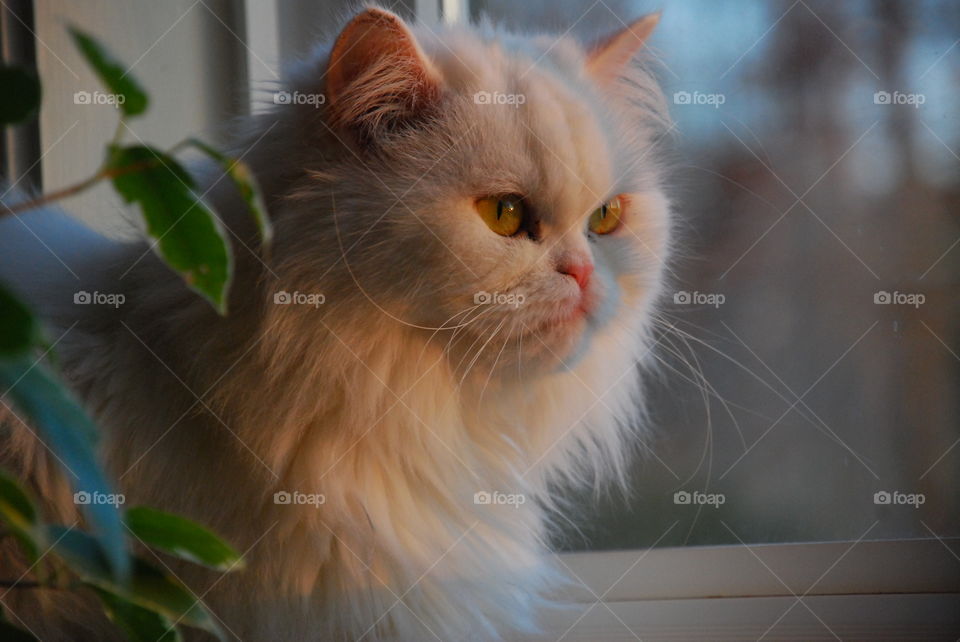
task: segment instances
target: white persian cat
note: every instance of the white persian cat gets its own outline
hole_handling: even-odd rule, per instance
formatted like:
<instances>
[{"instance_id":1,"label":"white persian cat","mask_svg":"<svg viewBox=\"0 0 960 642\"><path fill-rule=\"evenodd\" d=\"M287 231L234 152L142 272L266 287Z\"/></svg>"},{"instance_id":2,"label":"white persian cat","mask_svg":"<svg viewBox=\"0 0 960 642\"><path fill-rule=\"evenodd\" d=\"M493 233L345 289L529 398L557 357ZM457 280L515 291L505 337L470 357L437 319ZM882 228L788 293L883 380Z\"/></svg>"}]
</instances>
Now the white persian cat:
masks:
<instances>
[{"instance_id":1,"label":"white persian cat","mask_svg":"<svg viewBox=\"0 0 960 642\"><path fill-rule=\"evenodd\" d=\"M11 219L0 230L0 274L46 315L66 376L103 429L103 457L130 505L147 503L206 523L246 554L247 570L222 576L188 565L172 566L236 637L253 641L499 639L532 631L561 576L550 563L548 521L556 507L556 485L619 475L641 422L640 370L649 346L650 316L661 289L671 230L657 143L668 128L665 101L652 75L634 62L657 19L649 16L587 47L566 37L512 35L493 27L413 27L386 10L368 7L350 20L333 44L298 69L286 87L292 97L253 119L237 150L260 178L277 232L271 254L263 255L239 198L223 180L209 194L233 232L237 266L226 317L220 317L140 244L123 244L101 238L48 211L22 217L44 243ZM81 600L14 590L5 600L44 640L110 639L113 629ZM28 479L52 516L70 524L78 514L56 462L8 415L0 463ZM125 295L121 307L72 304L78 290ZM0 551L3 576L18 575L12 550ZM297 95L324 95L322 105Z\"/></svg>"}]
</instances>

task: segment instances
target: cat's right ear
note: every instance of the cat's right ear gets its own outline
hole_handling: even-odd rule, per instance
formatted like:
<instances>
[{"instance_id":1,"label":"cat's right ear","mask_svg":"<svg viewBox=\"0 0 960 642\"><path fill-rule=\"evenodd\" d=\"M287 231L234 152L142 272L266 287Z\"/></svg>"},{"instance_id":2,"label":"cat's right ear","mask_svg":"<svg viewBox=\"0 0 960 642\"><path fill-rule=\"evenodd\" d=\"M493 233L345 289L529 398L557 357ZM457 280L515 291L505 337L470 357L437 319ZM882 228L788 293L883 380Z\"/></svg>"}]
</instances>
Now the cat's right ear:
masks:
<instances>
[{"instance_id":1,"label":"cat's right ear","mask_svg":"<svg viewBox=\"0 0 960 642\"><path fill-rule=\"evenodd\" d=\"M382 128L395 129L420 117L440 98L440 77L420 48L413 34L399 16L380 8L368 8L352 19L338 37L330 53L326 74L325 92L332 126L354 131L365 139L374 138Z\"/></svg>"},{"instance_id":2,"label":"cat's right ear","mask_svg":"<svg viewBox=\"0 0 960 642\"><path fill-rule=\"evenodd\" d=\"M623 28L601 39L589 47L586 66L588 73L603 85L613 84L621 74L630 61L640 50L646 46L646 42L659 22L661 13L654 13L639 18Z\"/></svg>"}]
</instances>

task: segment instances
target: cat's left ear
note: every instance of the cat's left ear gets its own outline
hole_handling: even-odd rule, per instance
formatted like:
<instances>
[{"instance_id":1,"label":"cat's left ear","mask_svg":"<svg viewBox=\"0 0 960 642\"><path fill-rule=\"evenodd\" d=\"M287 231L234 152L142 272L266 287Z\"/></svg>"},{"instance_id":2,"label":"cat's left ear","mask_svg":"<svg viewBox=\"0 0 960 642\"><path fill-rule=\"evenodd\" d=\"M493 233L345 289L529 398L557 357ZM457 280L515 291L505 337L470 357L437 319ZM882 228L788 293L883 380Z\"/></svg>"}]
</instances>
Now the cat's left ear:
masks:
<instances>
[{"instance_id":1,"label":"cat's left ear","mask_svg":"<svg viewBox=\"0 0 960 642\"><path fill-rule=\"evenodd\" d=\"M588 73L602 85L612 84L621 74L623 70L634 56L645 46L647 40L660 20L660 12L641 17L622 29L600 39L588 48L586 67Z\"/></svg>"},{"instance_id":2,"label":"cat's left ear","mask_svg":"<svg viewBox=\"0 0 960 642\"><path fill-rule=\"evenodd\" d=\"M392 12L378 8L367 8L354 17L341 32L330 53L326 74L325 92L333 125L356 130L368 136L374 136L379 128L393 126L416 117L438 99L440 92L439 75L422 51L412 33L402 19Z\"/></svg>"}]
</instances>

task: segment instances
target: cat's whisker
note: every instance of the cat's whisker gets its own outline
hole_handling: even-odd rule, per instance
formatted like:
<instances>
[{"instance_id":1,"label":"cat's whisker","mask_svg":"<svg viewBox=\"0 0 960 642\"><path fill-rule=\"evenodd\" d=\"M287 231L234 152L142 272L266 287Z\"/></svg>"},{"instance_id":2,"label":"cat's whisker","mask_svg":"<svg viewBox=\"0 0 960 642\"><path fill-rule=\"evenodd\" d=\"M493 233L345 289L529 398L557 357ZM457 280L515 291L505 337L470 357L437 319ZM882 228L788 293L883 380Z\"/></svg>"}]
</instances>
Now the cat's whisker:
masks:
<instances>
[{"instance_id":1,"label":"cat's whisker","mask_svg":"<svg viewBox=\"0 0 960 642\"><path fill-rule=\"evenodd\" d=\"M672 328L666 328L666 335L673 333L684 345L687 349L696 366L690 363L675 344L668 337L667 341L673 349L672 353L680 359L690 370L699 381L705 395L713 396L721 403L732 422L740 438L742 445L746 450L746 441L740 423L730 409L731 403L721 395L706 377L701 363L696 353L685 336L681 333ZM705 398L705 404L710 402ZM665 328L662 325L658 327Z\"/></svg>"},{"instance_id":2,"label":"cat's whisker","mask_svg":"<svg viewBox=\"0 0 960 642\"><path fill-rule=\"evenodd\" d=\"M451 334L444 346L442 351L445 356L448 357L452 356L453 348L465 333L464 327L460 327ZM478 314L476 318L479 318L480 314ZM455 367L451 369L455 371Z\"/></svg>"},{"instance_id":3,"label":"cat's whisker","mask_svg":"<svg viewBox=\"0 0 960 642\"><path fill-rule=\"evenodd\" d=\"M462 315L468 316L472 311L480 307L481 304L476 304L471 307L456 313L443 322L438 328L434 330L424 344L415 363L414 368L415 372L419 366L426 351L440 331L446 329L453 329L453 326L447 328L447 324L451 322L454 319Z\"/></svg>"},{"instance_id":4,"label":"cat's whisker","mask_svg":"<svg viewBox=\"0 0 960 642\"><path fill-rule=\"evenodd\" d=\"M695 365L688 359L668 337L666 331L656 342L663 350L679 359L693 374L694 380L687 377L654 351L649 354L664 367L697 387L703 401L705 412L705 437L703 450L695 468L686 478L680 482L680 486L687 484L697 477L706 462L707 466L707 478L704 493L709 486L712 469L713 441L713 425L712 408L709 397L714 396L723 404L732 421L737 422L736 418L729 409L726 402L706 379L703 374L702 369L694 354ZM614 321L628 330L633 330L619 320Z\"/></svg>"},{"instance_id":5,"label":"cat's whisker","mask_svg":"<svg viewBox=\"0 0 960 642\"><path fill-rule=\"evenodd\" d=\"M686 479L679 482L678 487L682 487L688 484L697 477L705 462L707 466L706 477L702 492L709 491L713 464L713 429L709 402L705 400L705 411L707 416L704 446L696 466ZM698 522L701 512L698 507L683 543L688 542ZM654 354L654 358L665 367L678 373L668 362L658 355Z\"/></svg>"},{"instance_id":6,"label":"cat's whisker","mask_svg":"<svg viewBox=\"0 0 960 642\"><path fill-rule=\"evenodd\" d=\"M477 351L475 355L465 370L457 386L457 390L461 390L466 379L487 346L499 332L507 320L502 320L493 331L490 336Z\"/></svg>"},{"instance_id":7,"label":"cat's whisker","mask_svg":"<svg viewBox=\"0 0 960 642\"><path fill-rule=\"evenodd\" d=\"M680 486L687 484L696 478L703 466L712 438L713 425L712 422L712 413L709 401L705 398L704 404L705 414L705 427L706 425L704 446L703 450L695 468L686 478L680 482ZM681 374L661 356L654 354L654 358L664 367L675 373Z\"/></svg>"},{"instance_id":8,"label":"cat's whisker","mask_svg":"<svg viewBox=\"0 0 960 642\"><path fill-rule=\"evenodd\" d=\"M482 406L482 404L485 392L490 383L492 376L503 353L510 339L509 333L506 333L503 345L497 355L489 371L485 382L478 399L478 405Z\"/></svg>"},{"instance_id":9,"label":"cat's whisker","mask_svg":"<svg viewBox=\"0 0 960 642\"><path fill-rule=\"evenodd\" d=\"M706 461L707 465L706 477L703 492L707 492L710 486L713 465L714 441L714 431L711 406L709 396L717 398L734 425L743 442L743 435L736 417L730 409L730 405L709 382L704 375L702 366L691 346L684 341L684 345L688 348L696 366L695 368L676 345L670 340L668 335L672 330L668 328L664 335L667 345L661 344L665 350L677 357L687 366L699 382L695 382L688 379L670 365L663 359L656 357L661 364L695 385L699 388L704 404L706 419L706 430L704 446L701 457L693 471L682 484L686 484L696 478ZM692 533L700 514L698 510L687 534L687 540ZM676 334L683 341L683 336Z\"/></svg>"},{"instance_id":10,"label":"cat's whisker","mask_svg":"<svg viewBox=\"0 0 960 642\"><path fill-rule=\"evenodd\" d=\"M522 368L522 341L523 337L522 332L517 332L517 360L518 380L522 383L523 379Z\"/></svg>"},{"instance_id":11,"label":"cat's whisker","mask_svg":"<svg viewBox=\"0 0 960 642\"><path fill-rule=\"evenodd\" d=\"M452 371L458 371L460 367L470 354L473 348L478 342L482 340L483 336L483 332L477 332L472 343L463 351L463 355L454 367ZM482 317L487 314L491 314L495 308L494 306L488 306L488 308L478 313L470 323L475 323ZM460 337L465 336L469 337L465 332L461 332L468 324L464 324L454 333L460 333ZM453 347L451 342L451 347Z\"/></svg>"},{"instance_id":12,"label":"cat's whisker","mask_svg":"<svg viewBox=\"0 0 960 642\"><path fill-rule=\"evenodd\" d=\"M704 378L702 372L697 370L683 354L679 352L674 344L665 345L661 342L667 338L665 334L657 343L665 350L676 357L689 368L697 380L691 380L677 370L654 351L650 352L651 356L663 366L697 386L703 400L706 417L706 425L704 449L695 469L685 480L681 481L680 486L688 483L698 475L708 454L711 450L713 428L712 411L709 399L710 394L725 402L712 387L708 390L709 383ZM630 329L624 322L619 324ZM731 413L731 419L736 420ZM708 478L710 467L708 466ZM709 485L709 478L706 484Z\"/></svg>"},{"instance_id":13,"label":"cat's whisker","mask_svg":"<svg viewBox=\"0 0 960 642\"><path fill-rule=\"evenodd\" d=\"M794 406L793 410L809 423L820 430L820 426L827 427L819 418L811 418L807 413L807 408L802 404L795 404L768 382L747 366L727 353L698 337L687 332L673 324L664 313L664 322L674 331L703 346L742 370L785 403ZM702 331L707 332L725 341L730 341L729 337L725 337L700 327L686 320L675 318L676 321L686 323ZM764 419L772 420L764 416Z\"/></svg>"},{"instance_id":14,"label":"cat's whisker","mask_svg":"<svg viewBox=\"0 0 960 642\"><path fill-rule=\"evenodd\" d=\"M715 398L722 403L728 406L767 421L773 421L774 419L766 415L741 404L732 401L724 397L711 385L708 389L710 396ZM687 378L684 374L674 369L675 373L686 381L698 386L702 383L709 383L709 380L694 373L698 381ZM672 355L685 362L684 364L693 371L692 366L688 363L686 363L684 358L675 351L675 349L671 349L666 345L661 344L664 349ZM672 331L665 330L664 335Z\"/></svg>"},{"instance_id":15,"label":"cat's whisker","mask_svg":"<svg viewBox=\"0 0 960 642\"><path fill-rule=\"evenodd\" d=\"M684 356L680 354L676 345L667 338L670 348L664 346L665 350L678 357L701 380L699 386L719 400L736 428L744 448L746 448L746 442L741 428L735 416L729 408L733 406L769 421L772 419L762 414L729 401L722 397L716 390L705 378L702 367L690 342L694 341L703 345L744 369L749 370L730 356L699 338L679 328L665 318L655 317L654 324L667 334L674 334L686 347L699 369L695 369ZM714 451L711 421L708 414L708 434L704 446L704 451L696 469L685 483L689 482L699 471L706 459L707 465L707 477L704 492L708 490L710 485ZM687 534L686 540L690 539L700 514L699 509ZM658 361L666 368L680 375L668 362L655 355ZM728 341L727 338L711 332L715 336Z\"/></svg>"},{"instance_id":16,"label":"cat's whisker","mask_svg":"<svg viewBox=\"0 0 960 642\"><path fill-rule=\"evenodd\" d=\"M470 325L477 322L483 316L490 313L494 310L494 306L487 306L484 310L463 322L445 329L453 329L453 332L442 349L438 361L448 356L454 343L464 333L464 329ZM454 372L458 368L472 348L481 337L478 335L453 370ZM463 314L467 317L474 311L483 306L482 304L478 304L454 316ZM418 364L427 346L425 345L421 352L420 358L418 358ZM435 331L431 336L431 340L434 338L438 331Z\"/></svg>"}]
</instances>

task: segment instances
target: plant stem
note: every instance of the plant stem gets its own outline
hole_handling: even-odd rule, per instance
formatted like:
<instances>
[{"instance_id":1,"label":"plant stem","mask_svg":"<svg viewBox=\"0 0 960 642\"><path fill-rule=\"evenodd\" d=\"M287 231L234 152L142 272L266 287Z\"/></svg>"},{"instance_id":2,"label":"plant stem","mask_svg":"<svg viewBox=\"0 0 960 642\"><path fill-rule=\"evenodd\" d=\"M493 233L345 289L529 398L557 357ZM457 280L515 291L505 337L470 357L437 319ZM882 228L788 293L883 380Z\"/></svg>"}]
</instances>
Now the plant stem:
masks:
<instances>
[{"instance_id":1,"label":"plant stem","mask_svg":"<svg viewBox=\"0 0 960 642\"><path fill-rule=\"evenodd\" d=\"M12 206L3 204L4 214L18 214L79 193L91 187L104 177L104 172L100 171L92 176L80 182L62 189L42 195L36 198L16 204Z\"/></svg>"},{"instance_id":2,"label":"plant stem","mask_svg":"<svg viewBox=\"0 0 960 642\"><path fill-rule=\"evenodd\" d=\"M0 215L9 214L15 215L77 194L91 187L102 180L136 172L158 164L157 160L148 160L123 167L111 169L104 167L87 179L67 187L11 206L3 204L3 210Z\"/></svg>"},{"instance_id":3,"label":"plant stem","mask_svg":"<svg viewBox=\"0 0 960 642\"><path fill-rule=\"evenodd\" d=\"M126 173L131 168L120 168L114 171L108 168L108 160L104 160L99 169L90 177L80 182L57 191L11 206L1 203L3 211L0 211L0 216L7 214L15 215L79 193L91 187L103 179ZM108 147L119 144L125 125L124 118L120 118Z\"/></svg>"}]
</instances>

